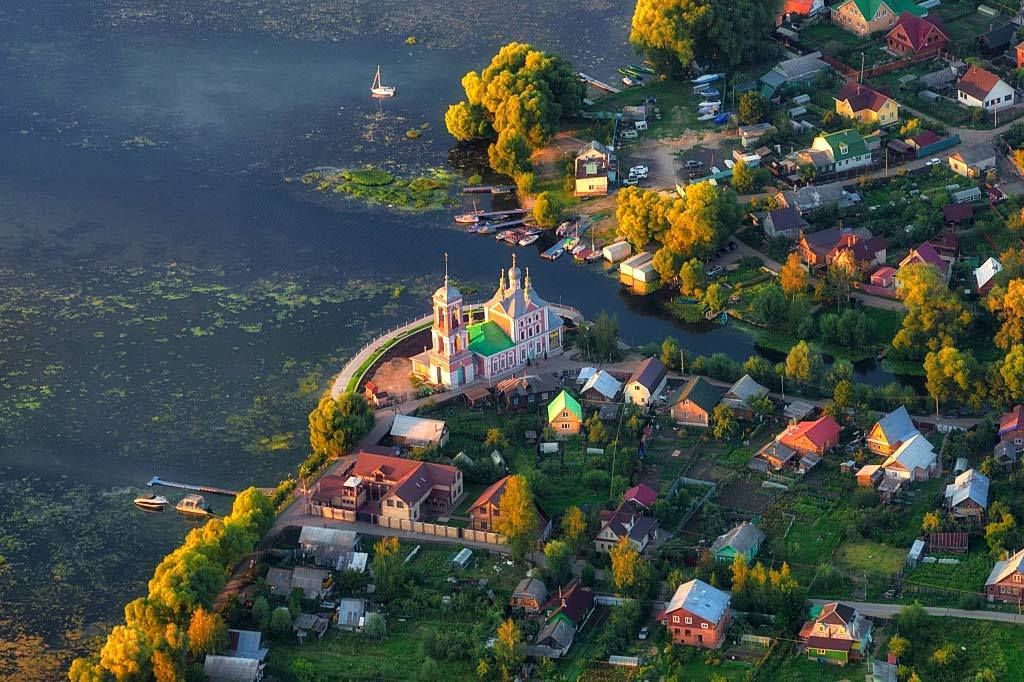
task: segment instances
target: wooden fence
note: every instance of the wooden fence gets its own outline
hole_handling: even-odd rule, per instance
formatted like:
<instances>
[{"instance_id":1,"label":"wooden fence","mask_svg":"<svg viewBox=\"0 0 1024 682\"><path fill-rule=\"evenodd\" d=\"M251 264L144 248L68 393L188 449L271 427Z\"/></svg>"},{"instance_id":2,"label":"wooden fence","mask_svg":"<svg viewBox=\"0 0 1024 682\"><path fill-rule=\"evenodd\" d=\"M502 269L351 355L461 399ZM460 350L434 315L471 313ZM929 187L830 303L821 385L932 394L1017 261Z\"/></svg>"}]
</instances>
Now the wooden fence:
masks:
<instances>
[{"instance_id":1,"label":"wooden fence","mask_svg":"<svg viewBox=\"0 0 1024 682\"><path fill-rule=\"evenodd\" d=\"M371 514L361 514L353 511L327 506L311 504L311 513L330 519L351 522L369 523L380 527L427 535L431 535L453 541L463 540L499 546L506 544L506 539L501 534L467 528L396 518Z\"/></svg>"}]
</instances>

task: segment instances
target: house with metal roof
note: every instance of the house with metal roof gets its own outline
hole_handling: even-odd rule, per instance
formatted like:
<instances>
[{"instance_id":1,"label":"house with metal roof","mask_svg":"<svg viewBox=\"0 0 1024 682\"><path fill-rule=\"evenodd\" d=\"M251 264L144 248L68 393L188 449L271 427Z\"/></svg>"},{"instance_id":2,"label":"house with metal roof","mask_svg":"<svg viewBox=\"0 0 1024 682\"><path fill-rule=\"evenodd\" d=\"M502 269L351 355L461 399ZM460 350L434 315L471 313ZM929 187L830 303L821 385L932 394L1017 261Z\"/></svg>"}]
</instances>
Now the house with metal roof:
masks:
<instances>
[{"instance_id":1,"label":"house with metal roof","mask_svg":"<svg viewBox=\"0 0 1024 682\"><path fill-rule=\"evenodd\" d=\"M596 371L587 381L583 386L581 390L581 396L585 399L595 401L611 401L615 400L622 388L622 383L608 372L602 369Z\"/></svg>"},{"instance_id":2,"label":"house with metal roof","mask_svg":"<svg viewBox=\"0 0 1024 682\"><path fill-rule=\"evenodd\" d=\"M295 635L300 642L304 642L313 639L319 640L323 638L330 626L330 621L322 616L306 613L300 613L292 619L292 628Z\"/></svg>"},{"instance_id":3,"label":"house with metal roof","mask_svg":"<svg viewBox=\"0 0 1024 682\"><path fill-rule=\"evenodd\" d=\"M723 391L702 377L698 376L690 379L684 386L677 390L669 402L671 415L677 423L685 425L706 428L710 425L713 411L721 398Z\"/></svg>"},{"instance_id":4,"label":"house with metal roof","mask_svg":"<svg viewBox=\"0 0 1024 682\"><path fill-rule=\"evenodd\" d=\"M847 82L834 96L835 111L840 115L866 123L885 126L896 122L899 118L899 107L888 88L874 89L852 80Z\"/></svg>"},{"instance_id":5,"label":"house with metal roof","mask_svg":"<svg viewBox=\"0 0 1024 682\"><path fill-rule=\"evenodd\" d=\"M751 407L751 402L763 398L769 394L769 389L756 382L749 374L745 374L725 392L721 399L721 403L727 407L740 419L749 420L754 417L754 411Z\"/></svg>"},{"instance_id":6,"label":"house with metal roof","mask_svg":"<svg viewBox=\"0 0 1024 682\"><path fill-rule=\"evenodd\" d=\"M836 601L819 606L812 607L811 619L805 622L799 634L799 638L809 659L821 663L844 665L853 660L861 660L866 656L872 641L872 623L851 606Z\"/></svg>"},{"instance_id":7,"label":"house with metal roof","mask_svg":"<svg viewBox=\"0 0 1024 682\"><path fill-rule=\"evenodd\" d=\"M907 13L917 16L924 16L928 14L927 10L916 4L911 0L842 0L831 7L833 23L850 32L865 38L875 33L892 29L902 14Z\"/></svg>"},{"instance_id":8,"label":"house with metal roof","mask_svg":"<svg viewBox=\"0 0 1024 682\"><path fill-rule=\"evenodd\" d=\"M535 644L545 657L552 658L561 658L567 654L574 640L575 629L567 620L559 618L548 622L540 629L535 640Z\"/></svg>"},{"instance_id":9,"label":"house with metal roof","mask_svg":"<svg viewBox=\"0 0 1024 682\"><path fill-rule=\"evenodd\" d=\"M882 465L886 478L910 482L915 481L924 481L941 475L941 462L934 450L933 446L924 436L917 434L901 444L885 461Z\"/></svg>"},{"instance_id":10,"label":"house with metal roof","mask_svg":"<svg viewBox=\"0 0 1024 682\"><path fill-rule=\"evenodd\" d=\"M663 611L658 613L657 619L667 627L671 640L675 644L681 644L703 648L716 649L723 643L726 629L731 621L731 611L730 607L731 595L700 580L692 580L679 586Z\"/></svg>"},{"instance_id":11,"label":"house with metal roof","mask_svg":"<svg viewBox=\"0 0 1024 682\"><path fill-rule=\"evenodd\" d=\"M667 384L667 369L658 357L651 356L642 361L636 368L625 384L625 402L641 406L647 406L660 397Z\"/></svg>"},{"instance_id":12,"label":"house with metal roof","mask_svg":"<svg viewBox=\"0 0 1024 682\"><path fill-rule=\"evenodd\" d=\"M527 577L519 582L513 592L510 603L513 608L520 608L529 613L538 613L548 600L548 591L543 581L533 577Z\"/></svg>"},{"instance_id":13,"label":"house with metal roof","mask_svg":"<svg viewBox=\"0 0 1024 682\"><path fill-rule=\"evenodd\" d=\"M228 629L228 645L223 655L238 658L248 658L263 661L270 649L261 646L262 634L258 631L235 629Z\"/></svg>"},{"instance_id":14,"label":"house with metal roof","mask_svg":"<svg viewBox=\"0 0 1024 682\"><path fill-rule=\"evenodd\" d=\"M470 506L467 512L471 520L470 525L472 529L489 532L497 532L494 520L500 516L500 507L501 499L505 494L508 482L511 476L505 476L486 488ZM551 520L540 507L534 504L537 521L536 536L542 541L547 539L552 529Z\"/></svg>"},{"instance_id":15,"label":"house with metal roof","mask_svg":"<svg viewBox=\"0 0 1024 682\"><path fill-rule=\"evenodd\" d=\"M550 597L544 609L548 623L561 620L572 626L574 632L580 632L594 612L595 606L595 596L592 590L583 586L578 580L573 580L567 586L559 587L556 593Z\"/></svg>"},{"instance_id":16,"label":"house with metal roof","mask_svg":"<svg viewBox=\"0 0 1024 682\"><path fill-rule=\"evenodd\" d=\"M264 679L265 671L265 664L257 659L208 654L204 659L203 672L205 679L210 682L259 682Z\"/></svg>"},{"instance_id":17,"label":"house with metal roof","mask_svg":"<svg viewBox=\"0 0 1024 682\"><path fill-rule=\"evenodd\" d=\"M1020 460L1020 452L1016 446L1011 442L1007 441L1001 441L993 447L993 458L996 464L1002 471L1007 472L1012 471L1017 468Z\"/></svg>"},{"instance_id":18,"label":"house with metal roof","mask_svg":"<svg viewBox=\"0 0 1024 682\"><path fill-rule=\"evenodd\" d=\"M827 206L836 205L842 206L847 195L840 183L828 183L821 185L813 185L799 188L795 190L786 190L778 192L774 197L780 206L794 208L803 215Z\"/></svg>"},{"instance_id":19,"label":"house with metal roof","mask_svg":"<svg viewBox=\"0 0 1024 682\"><path fill-rule=\"evenodd\" d=\"M806 230L809 225L796 209L788 207L784 207L767 211L759 221L766 236L773 239L780 237L791 239L796 239L801 231Z\"/></svg>"},{"instance_id":20,"label":"house with metal roof","mask_svg":"<svg viewBox=\"0 0 1024 682\"><path fill-rule=\"evenodd\" d=\"M711 546L710 551L718 561L731 563L740 555L744 556L748 562L752 561L759 551L760 547L766 536L763 532L754 525L748 522L743 522L717 538Z\"/></svg>"},{"instance_id":21,"label":"house with metal roof","mask_svg":"<svg viewBox=\"0 0 1024 682\"><path fill-rule=\"evenodd\" d=\"M985 142L958 151L948 156L948 163L951 170L964 177L972 179L978 178L986 171L996 167L997 154L993 144ZM963 203L961 200L954 203Z\"/></svg>"},{"instance_id":22,"label":"house with metal roof","mask_svg":"<svg viewBox=\"0 0 1024 682\"><path fill-rule=\"evenodd\" d=\"M976 65L971 65L957 83L957 101L964 107L979 107L989 111L996 111L1003 108L1013 106L1015 99L1015 89L998 76Z\"/></svg>"},{"instance_id":23,"label":"house with metal roof","mask_svg":"<svg viewBox=\"0 0 1024 682\"><path fill-rule=\"evenodd\" d=\"M628 503L636 510L640 513L645 513L650 511L654 503L657 499L657 492L644 483L640 483L628 489L623 493L623 502Z\"/></svg>"},{"instance_id":24,"label":"house with metal roof","mask_svg":"<svg viewBox=\"0 0 1024 682\"><path fill-rule=\"evenodd\" d=\"M583 410L581 405L574 397L563 389L547 406L547 417L548 425L561 437L579 434L583 421Z\"/></svg>"},{"instance_id":25,"label":"house with metal roof","mask_svg":"<svg viewBox=\"0 0 1024 682\"><path fill-rule=\"evenodd\" d=\"M626 538L634 550L641 553L653 542L658 538L659 522L652 516L640 513L636 509L630 502L624 500L615 511L603 510L600 514L601 528L594 540L595 547L598 552L607 553L620 542L622 538Z\"/></svg>"},{"instance_id":26,"label":"house with metal roof","mask_svg":"<svg viewBox=\"0 0 1024 682\"><path fill-rule=\"evenodd\" d=\"M905 406L900 406L877 421L868 434L866 440L866 445L871 452L888 457L903 443L919 433L912 420Z\"/></svg>"},{"instance_id":27,"label":"house with metal roof","mask_svg":"<svg viewBox=\"0 0 1024 682\"><path fill-rule=\"evenodd\" d=\"M996 562L985 583L985 591L989 601L998 601L1019 604L1024 603L1024 548L1006 559Z\"/></svg>"},{"instance_id":28,"label":"house with metal roof","mask_svg":"<svg viewBox=\"0 0 1024 682\"><path fill-rule=\"evenodd\" d=\"M954 518L967 521L977 526L981 526L984 522L985 513L988 505L988 497L990 482L989 478L975 469L971 468L956 476L953 483L946 486L944 497L945 507Z\"/></svg>"},{"instance_id":29,"label":"house with metal roof","mask_svg":"<svg viewBox=\"0 0 1024 682\"><path fill-rule=\"evenodd\" d=\"M389 433L396 445L407 447L443 447L447 442L449 434L448 427L444 421L417 417L409 415L400 414L395 416Z\"/></svg>"},{"instance_id":30,"label":"house with metal roof","mask_svg":"<svg viewBox=\"0 0 1024 682\"><path fill-rule=\"evenodd\" d=\"M607 147L598 141L594 140L583 147L578 151L574 161L575 177L575 186L574 192L576 196L599 196L607 194L611 185L615 182L617 162L615 154Z\"/></svg>"},{"instance_id":31,"label":"house with metal roof","mask_svg":"<svg viewBox=\"0 0 1024 682\"><path fill-rule=\"evenodd\" d=\"M336 609L336 625L339 629L351 631L362 631L365 623L366 611L366 600L357 598L343 598L338 601Z\"/></svg>"},{"instance_id":32,"label":"house with metal roof","mask_svg":"<svg viewBox=\"0 0 1024 682\"><path fill-rule=\"evenodd\" d=\"M905 268L912 265L924 264L935 268L944 280L948 283L951 277L953 261L942 256L931 242L925 242L910 249L909 253L899 262L899 269L894 276L894 283L897 288L901 287L900 272Z\"/></svg>"},{"instance_id":33,"label":"house with metal roof","mask_svg":"<svg viewBox=\"0 0 1024 682\"><path fill-rule=\"evenodd\" d=\"M498 382L495 387L495 393L501 405L508 409L523 409L541 402L547 402L559 391L559 384L552 375L527 374L522 376L509 378Z\"/></svg>"},{"instance_id":34,"label":"house with metal roof","mask_svg":"<svg viewBox=\"0 0 1024 682\"><path fill-rule=\"evenodd\" d=\"M325 566L336 570L341 557L355 550L359 543L359 535L354 531L344 529L313 526L303 526L300 532L299 541L299 549L306 559L312 561L318 566Z\"/></svg>"},{"instance_id":35,"label":"house with metal roof","mask_svg":"<svg viewBox=\"0 0 1024 682\"><path fill-rule=\"evenodd\" d=\"M828 163L818 170L839 173L846 172L870 165L872 161L871 153L863 137L856 129L849 129L817 136L812 143L810 150L824 153L828 159Z\"/></svg>"},{"instance_id":36,"label":"house with metal roof","mask_svg":"<svg viewBox=\"0 0 1024 682\"><path fill-rule=\"evenodd\" d=\"M917 56L922 57L940 52L949 44L949 35L941 20L938 16L925 18L916 16L908 12L904 12L899 18L894 28L887 34L885 39L887 48L894 54L898 56Z\"/></svg>"},{"instance_id":37,"label":"house with metal roof","mask_svg":"<svg viewBox=\"0 0 1024 682\"><path fill-rule=\"evenodd\" d=\"M974 270L974 277L978 294L983 296L989 292L995 283L995 277L1002 269L1001 263L993 257L989 257L983 264Z\"/></svg>"}]
</instances>

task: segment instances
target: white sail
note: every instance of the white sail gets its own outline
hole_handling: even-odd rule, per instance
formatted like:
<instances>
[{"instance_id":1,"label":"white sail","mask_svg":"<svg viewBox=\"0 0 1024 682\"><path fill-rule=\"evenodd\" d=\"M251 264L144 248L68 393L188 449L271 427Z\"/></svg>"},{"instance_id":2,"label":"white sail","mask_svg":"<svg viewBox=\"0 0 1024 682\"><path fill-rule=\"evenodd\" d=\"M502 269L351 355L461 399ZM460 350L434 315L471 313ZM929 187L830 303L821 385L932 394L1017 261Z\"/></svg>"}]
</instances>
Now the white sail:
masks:
<instances>
[{"instance_id":1,"label":"white sail","mask_svg":"<svg viewBox=\"0 0 1024 682\"><path fill-rule=\"evenodd\" d=\"M374 97L382 98L385 97L391 97L396 94L396 90L394 86L384 86L381 81L380 65L378 65L374 80L371 88L371 92Z\"/></svg>"}]
</instances>

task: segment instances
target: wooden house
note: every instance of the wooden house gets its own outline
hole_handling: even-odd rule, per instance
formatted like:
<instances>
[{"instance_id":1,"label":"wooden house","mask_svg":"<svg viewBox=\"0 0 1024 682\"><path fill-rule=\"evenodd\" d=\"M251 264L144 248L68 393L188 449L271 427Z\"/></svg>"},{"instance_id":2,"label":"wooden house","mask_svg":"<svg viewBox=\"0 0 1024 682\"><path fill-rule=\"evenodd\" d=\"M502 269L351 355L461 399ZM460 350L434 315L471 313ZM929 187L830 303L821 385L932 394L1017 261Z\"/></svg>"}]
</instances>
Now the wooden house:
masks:
<instances>
[{"instance_id":1,"label":"wooden house","mask_svg":"<svg viewBox=\"0 0 1024 682\"><path fill-rule=\"evenodd\" d=\"M519 582L512 595L510 605L514 608L518 608L530 613L539 613L548 601L548 593L545 584L537 578L528 577Z\"/></svg>"},{"instance_id":2,"label":"wooden house","mask_svg":"<svg viewBox=\"0 0 1024 682\"><path fill-rule=\"evenodd\" d=\"M505 476L485 489L469 507L468 514L471 520L470 527L475 530L490 532L496 532L496 520L501 514L501 500L505 493L507 484L510 476ZM537 528L536 535L540 540L544 540L550 535L551 527L551 521L539 507L535 507L537 519Z\"/></svg>"},{"instance_id":3,"label":"wooden house","mask_svg":"<svg viewBox=\"0 0 1024 682\"><path fill-rule=\"evenodd\" d=\"M520 410L535 406L539 403L546 403L554 397L560 389L556 380L550 375L532 375L513 377L499 381L495 387L495 394L500 405L506 409L513 410Z\"/></svg>"},{"instance_id":4,"label":"wooden house","mask_svg":"<svg viewBox=\"0 0 1024 682\"><path fill-rule=\"evenodd\" d=\"M864 123L886 126L899 121L899 107L891 92L886 88L874 89L852 80L847 82L834 96L835 112L840 115Z\"/></svg>"},{"instance_id":5,"label":"wooden house","mask_svg":"<svg viewBox=\"0 0 1024 682\"><path fill-rule=\"evenodd\" d=\"M841 431L840 425L827 415L812 421L804 421L790 426L777 437L778 442L792 449L800 454L812 453L821 456L838 444Z\"/></svg>"},{"instance_id":6,"label":"wooden house","mask_svg":"<svg viewBox=\"0 0 1024 682\"><path fill-rule=\"evenodd\" d=\"M754 418L755 414L750 402L767 396L769 392L767 388L757 383L749 374L745 374L722 396L721 403L730 409L737 418L743 420L750 420Z\"/></svg>"},{"instance_id":7,"label":"wooden house","mask_svg":"<svg viewBox=\"0 0 1024 682\"><path fill-rule=\"evenodd\" d=\"M574 580L566 586L558 588L556 594L552 595L544 607L547 623L562 621L573 627L574 632L580 632L594 612L595 606L595 596L592 590L583 586L578 580Z\"/></svg>"},{"instance_id":8,"label":"wooden house","mask_svg":"<svg viewBox=\"0 0 1024 682\"><path fill-rule=\"evenodd\" d=\"M838 665L845 665L852 660L861 660L867 655L872 639L872 623L851 606L837 602L831 602L812 609L812 619L804 623L799 636L808 658L817 662Z\"/></svg>"},{"instance_id":9,"label":"wooden house","mask_svg":"<svg viewBox=\"0 0 1024 682\"><path fill-rule=\"evenodd\" d=\"M875 33L892 29L903 14L907 13L917 16L924 16L928 12L910 0L842 0L831 7L833 23L850 32L865 38Z\"/></svg>"},{"instance_id":10,"label":"wooden house","mask_svg":"<svg viewBox=\"0 0 1024 682\"><path fill-rule=\"evenodd\" d=\"M901 57L916 57L921 58L938 53L946 49L950 40L945 28L938 17L920 17L905 11L900 17L894 27L886 36L885 42L889 50L894 54Z\"/></svg>"},{"instance_id":11,"label":"wooden house","mask_svg":"<svg viewBox=\"0 0 1024 682\"><path fill-rule=\"evenodd\" d=\"M563 389L547 406L547 418L548 424L558 436L565 437L579 434L583 423L583 411L579 402Z\"/></svg>"},{"instance_id":12,"label":"wooden house","mask_svg":"<svg viewBox=\"0 0 1024 682\"><path fill-rule=\"evenodd\" d=\"M1024 405L1017 405L1008 412L1002 415L999 422L998 436L1001 442L1008 442L1013 444L1019 453L1024 449Z\"/></svg>"},{"instance_id":13,"label":"wooden house","mask_svg":"<svg viewBox=\"0 0 1024 682\"><path fill-rule=\"evenodd\" d=\"M990 482L989 478L972 468L962 473L955 478L953 483L946 486L944 497L944 506L955 519L962 520L980 528L983 524L988 503L988 495Z\"/></svg>"},{"instance_id":14,"label":"wooden house","mask_svg":"<svg viewBox=\"0 0 1024 682\"><path fill-rule=\"evenodd\" d=\"M660 359L652 356L647 358L640 363L626 382L624 396L627 403L643 406L647 406L658 399L665 389L667 382L667 369Z\"/></svg>"},{"instance_id":15,"label":"wooden house","mask_svg":"<svg viewBox=\"0 0 1024 682\"><path fill-rule=\"evenodd\" d=\"M679 586L663 611L658 613L657 619L667 627L672 643L711 649L717 649L723 643L726 630L731 621L730 595L700 580L692 580Z\"/></svg>"},{"instance_id":16,"label":"wooden house","mask_svg":"<svg viewBox=\"0 0 1024 682\"><path fill-rule=\"evenodd\" d=\"M878 420L868 433L866 440L866 445L871 452L887 457L893 453L900 445L919 433L912 421L906 407L901 406Z\"/></svg>"},{"instance_id":17,"label":"wooden house","mask_svg":"<svg viewBox=\"0 0 1024 682\"><path fill-rule=\"evenodd\" d=\"M760 547L766 536L763 532L754 525L748 522L743 522L717 538L711 546L710 551L719 562L731 563L740 555L744 556L748 563L752 563L752 561L759 551Z\"/></svg>"},{"instance_id":18,"label":"wooden house","mask_svg":"<svg viewBox=\"0 0 1024 682\"><path fill-rule=\"evenodd\" d=\"M613 511L606 510L601 512L601 528L594 540L595 548L598 552L607 553L620 542L621 538L626 538L633 549L641 554L657 537L659 523L654 517L638 512L633 504L628 501L623 501L617 509Z\"/></svg>"},{"instance_id":19,"label":"wooden house","mask_svg":"<svg viewBox=\"0 0 1024 682\"><path fill-rule=\"evenodd\" d=\"M1024 550L1020 550L1007 559L996 562L985 583L985 591L989 601L996 601L1019 604L1024 603Z\"/></svg>"}]
</instances>

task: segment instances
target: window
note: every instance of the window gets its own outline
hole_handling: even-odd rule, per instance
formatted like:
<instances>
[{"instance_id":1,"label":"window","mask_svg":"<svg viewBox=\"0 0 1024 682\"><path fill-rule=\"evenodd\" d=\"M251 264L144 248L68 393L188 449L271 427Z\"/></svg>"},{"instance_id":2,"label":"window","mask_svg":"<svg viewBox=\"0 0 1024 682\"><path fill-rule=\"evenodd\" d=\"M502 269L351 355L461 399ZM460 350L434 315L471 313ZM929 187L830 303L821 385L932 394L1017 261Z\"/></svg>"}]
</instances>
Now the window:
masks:
<instances>
[{"instance_id":1,"label":"window","mask_svg":"<svg viewBox=\"0 0 1024 682\"><path fill-rule=\"evenodd\" d=\"M685 619L685 623L688 624L692 624L692 618L690 617L686 617Z\"/></svg>"},{"instance_id":2,"label":"window","mask_svg":"<svg viewBox=\"0 0 1024 682\"><path fill-rule=\"evenodd\" d=\"M1016 583L1024 582L1024 576L1020 573L1016 573L1013 577L1013 582L1018 582Z\"/></svg>"},{"instance_id":3,"label":"window","mask_svg":"<svg viewBox=\"0 0 1024 682\"><path fill-rule=\"evenodd\" d=\"M678 615L674 615L673 618L673 623L677 623L680 622L680 619Z\"/></svg>"},{"instance_id":4,"label":"window","mask_svg":"<svg viewBox=\"0 0 1024 682\"><path fill-rule=\"evenodd\" d=\"M404 508L404 503L401 501L396 501L396 507L399 508Z\"/></svg>"},{"instance_id":5,"label":"window","mask_svg":"<svg viewBox=\"0 0 1024 682\"><path fill-rule=\"evenodd\" d=\"M701 623L701 628L704 629L708 629L708 624L706 623Z\"/></svg>"}]
</instances>

